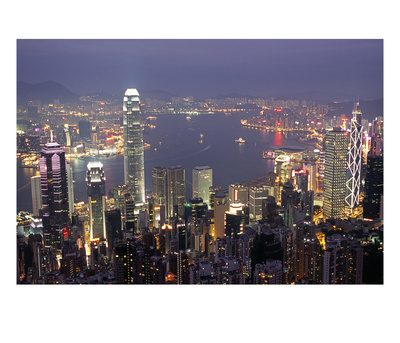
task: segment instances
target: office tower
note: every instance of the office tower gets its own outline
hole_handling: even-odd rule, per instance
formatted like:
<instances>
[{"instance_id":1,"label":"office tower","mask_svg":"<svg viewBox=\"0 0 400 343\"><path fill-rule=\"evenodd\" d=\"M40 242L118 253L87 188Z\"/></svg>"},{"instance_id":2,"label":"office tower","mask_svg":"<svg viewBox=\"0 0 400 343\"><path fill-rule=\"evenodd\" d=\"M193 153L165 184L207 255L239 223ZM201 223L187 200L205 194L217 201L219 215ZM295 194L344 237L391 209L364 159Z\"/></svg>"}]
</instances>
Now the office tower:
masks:
<instances>
[{"instance_id":1,"label":"office tower","mask_svg":"<svg viewBox=\"0 0 400 343\"><path fill-rule=\"evenodd\" d=\"M42 210L44 251L49 252L54 249L60 254L62 246L62 231L68 231L70 223L69 216L68 191L67 166L64 150L60 148L59 144L55 142L45 143L45 145L42 150L39 165L41 179L42 199Z\"/></svg>"},{"instance_id":2,"label":"office tower","mask_svg":"<svg viewBox=\"0 0 400 343\"><path fill-rule=\"evenodd\" d=\"M259 185L260 186L255 186L249 187L249 213L250 219L254 221L262 219L262 201L267 199L269 195L269 191L267 187Z\"/></svg>"},{"instance_id":3,"label":"office tower","mask_svg":"<svg viewBox=\"0 0 400 343\"><path fill-rule=\"evenodd\" d=\"M192 192L193 198L202 198L204 202L208 205L208 208L210 208L209 197L209 188L213 185L213 181L212 169L208 166L196 166L192 171L192 180L193 190Z\"/></svg>"},{"instance_id":4,"label":"office tower","mask_svg":"<svg viewBox=\"0 0 400 343\"><path fill-rule=\"evenodd\" d=\"M39 212L42 207L42 202L41 181L41 175L31 176L31 182L32 202L32 212L33 216L39 216Z\"/></svg>"},{"instance_id":5,"label":"office tower","mask_svg":"<svg viewBox=\"0 0 400 343\"><path fill-rule=\"evenodd\" d=\"M89 216L89 223L90 239L92 240L95 238L106 239L106 227L105 212L106 208L105 199L105 179L103 165L101 162L89 162L87 166L87 174L86 178L88 202Z\"/></svg>"},{"instance_id":6,"label":"office tower","mask_svg":"<svg viewBox=\"0 0 400 343\"><path fill-rule=\"evenodd\" d=\"M123 100L123 104L124 150L124 183L130 187L134 200L136 206L141 206L145 201L144 159L143 134L142 118L141 117L139 94L137 90L132 88L126 90Z\"/></svg>"},{"instance_id":7,"label":"office tower","mask_svg":"<svg viewBox=\"0 0 400 343\"><path fill-rule=\"evenodd\" d=\"M71 220L74 212L74 195L73 176L73 172L72 165L71 163L67 163L67 169L68 189L68 194L69 210L69 214Z\"/></svg>"},{"instance_id":8,"label":"office tower","mask_svg":"<svg viewBox=\"0 0 400 343\"><path fill-rule=\"evenodd\" d=\"M167 212L167 218L176 217L176 213L181 216L184 214L184 205L186 192L185 181L185 169L180 166L174 166L167 169Z\"/></svg>"},{"instance_id":9,"label":"office tower","mask_svg":"<svg viewBox=\"0 0 400 343\"><path fill-rule=\"evenodd\" d=\"M323 212L324 218L344 218L345 212L346 178L347 150L348 145L347 132L343 132L338 128L334 128L334 129L326 133L325 171L324 182L324 191Z\"/></svg>"},{"instance_id":10,"label":"office tower","mask_svg":"<svg viewBox=\"0 0 400 343\"><path fill-rule=\"evenodd\" d=\"M317 169L317 166L314 164L305 164L303 169L306 174L307 172L308 180L308 190L313 192L316 193L318 189Z\"/></svg>"},{"instance_id":11,"label":"office tower","mask_svg":"<svg viewBox=\"0 0 400 343\"><path fill-rule=\"evenodd\" d=\"M232 238L230 239L238 238L243 232L243 228L245 219L244 208L243 204L236 202L232 202L229 207L229 211L225 211L225 236Z\"/></svg>"},{"instance_id":12,"label":"office tower","mask_svg":"<svg viewBox=\"0 0 400 343\"><path fill-rule=\"evenodd\" d=\"M229 185L229 202L231 203L235 202L239 202L245 205L249 204L248 203L248 189L246 186L239 184L233 184Z\"/></svg>"},{"instance_id":13,"label":"office tower","mask_svg":"<svg viewBox=\"0 0 400 343\"><path fill-rule=\"evenodd\" d=\"M159 166L155 166L157 167L152 168L152 195L154 198L154 204L157 206L166 206L167 196L167 188L166 190L167 184L166 178L167 176L167 169Z\"/></svg>"},{"instance_id":14,"label":"office tower","mask_svg":"<svg viewBox=\"0 0 400 343\"><path fill-rule=\"evenodd\" d=\"M115 210L107 211L105 212L106 226L107 237L108 245L108 250L107 255L111 257L114 246L114 242L118 239L122 239L121 213L120 209L113 209Z\"/></svg>"},{"instance_id":15,"label":"office tower","mask_svg":"<svg viewBox=\"0 0 400 343\"><path fill-rule=\"evenodd\" d=\"M383 172L384 166L383 159L383 155L373 155L371 154L367 156L367 168L365 182L365 189L363 203L363 217L369 219L375 219L380 218L381 204L381 198L383 195Z\"/></svg>"},{"instance_id":16,"label":"office tower","mask_svg":"<svg viewBox=\"0 0 400 343\"><path fill-rule=\"evenodd\" d=\"M362 153L362 144L363 132L361 122L361 112L359 108L359 103L357 103L353 111L353 116L351 122L350 145L350 149L348 153L348 178L346 182L346 205L352 209L358 206L359 202L361 179Z\"/></svg>"}]
</instances>

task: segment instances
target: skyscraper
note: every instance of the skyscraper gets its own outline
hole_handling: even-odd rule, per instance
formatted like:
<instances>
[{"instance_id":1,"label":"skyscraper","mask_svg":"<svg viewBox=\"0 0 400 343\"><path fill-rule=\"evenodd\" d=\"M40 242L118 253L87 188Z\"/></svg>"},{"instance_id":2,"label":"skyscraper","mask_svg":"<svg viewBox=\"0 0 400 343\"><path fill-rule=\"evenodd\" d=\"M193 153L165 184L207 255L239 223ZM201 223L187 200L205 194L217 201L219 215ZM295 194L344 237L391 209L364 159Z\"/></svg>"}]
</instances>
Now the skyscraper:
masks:
<instances>
[{"instance_id":1,"label":"skyscraper","mask_svg":"<svg viewBox=\"0 0 400 343\"><path fill-rule=\"evenodd\" d=\"M126 90L123 100L123 104L124 150L124 181L131 189L136 206L139 206L145 202L145 190L144 165L143 129L140 108L139 94L137 90L132 88Z\"/></svg>"},{"instance_id":2,"label":"skyscraper","mask_svg":"<svg viewBox=\"0 0 400 343\"><path fill-rule=\"evenodd\" d=\"M166 198L167 192L166 188L167 184L166 179L167 172L166 168L160 167L161 166L157 166L152 169L152 194L154 198L154 202L156 206L162 206L166 207L166 206L167 196Z\"/></svg>"},{"instance_id":3,"label":"skyscraper","mask_svg":"<svg viewBox=\"0 0 400 343\"><path fill-rule=\"evenodd\" d=\"M209 200L209 189L212 185L213 181L212 169L208 166L196 166L192 171L192 177L193 193L192 191L193 198L202 198L205 203L210 207Z\"/></svg>"},{"instance_id":4,"label":"skyscraper","mask_svg":"<svg viewBox=\"0 0 400 343\"><path fill-rule=\"evenodd\" d=\"M68 192L67 167L64 150L60 148L59 144L55 142L48 142L41 151L41 156L39 166L41 180L42 202L43 234L44 248L47 252L54 250L61 253L61 234L63 230L68 230L70 224L69 215Z\"/></svg>"},{"instance_id":5,"label":"skyscraper","mask_svg":"<svg viewBox=\"0 0 400 343\"><path fill-rule=\"evenodd\" d=\"M70 220L72 217L73 212L74 214L74 196L73 177L73 170L72 165L71 163L67 163L67 169L68 189L68 196L69 208L69 212Z\"/></svg>"},{"instance_id":6,"label":"skyscraper","mask_svg":"<svg viewBox=\"0 0 400 343\"><path fill-rule=\"evenodd\" d=\"M42 207L42 202L41 181L41 175L31 176L31 182L32 202L32 214L35 216L39 216L39 211Z\"/></svg>"},{"instance_id":7,"label":"skyscraper","mask_svg":"<svg viewBox=\"0 0 400 343\"><path fill-rule=\"evenodd\" d=\"M95 238L106 239L106 227L105 212L106 208L105 201L105 179L103 165L101 162L89 162L87 166L87 174L86 178L88 202L89 216L89 223L90 239L92 240Z\"/></svg>"},{"instance_id":8,"label":"skyscraper","mask_svg":"<svg viewBox=\"0 0 400 343\"><path fill-rule=\"evenodd\" d=\"M359 104L358 101L353 111L353 117L351 121L350 148L348 155L348 171L347 169L348 178L346 182L346 205L352 209L358 206L359 202L361 179L362 153L362 137L363 131L361 121L361 112L359 108Z\"/></svg>"},{"instance_id":9,"label":"skyscraper","mask_svg":"<svg viewBox=\"0 0 400 343\"><path fill-rule=\"evenodd\" d=\"M175 211L180 215L184 215L184 205L186 192L185 181L185 169L180 166L174 166L167 169L167 217L174 217Z\"/></svg>"},{"instance_id":10,"label":"skyscraper","mask_svg":"<svg viewBox=\"0 0 400 343\"><path fill-rule=\"evenodd\" d=\"M323 213L324 217L333 218L340 218L344 216L345 212L346 179L346 162L348 141L346 132L341 131L339 127L334 129L326 133L325 169L324 184L324 190Z\"/></svg>"},{"instance_id":11,"label":"skyscraper","mask_svg":"<svg viewBox=\"0 0 400 343\"><path fill-rule=\"evenodd\" d=\"M384 168L383 155L373 155L372 153L367 156L367 168L365 182L365 193L363 203L363 217L370 219L376 219L380 217L381 203L381 199L383 195L383 170Z\"/></svg>"},{"instance_id":12,"label":"skyscraper","mask_svg":"<svg viewBox=\"0 0 400 343\"><path fill-rule=\"evenodd\" d=\"M262 219L262 201L267 199L268 195L269 197L269 192L267 186L258 185L257 186L253 186L249 187L249 211L250 219L255 220L253 221Z\"/></svg>"}]
</instances>

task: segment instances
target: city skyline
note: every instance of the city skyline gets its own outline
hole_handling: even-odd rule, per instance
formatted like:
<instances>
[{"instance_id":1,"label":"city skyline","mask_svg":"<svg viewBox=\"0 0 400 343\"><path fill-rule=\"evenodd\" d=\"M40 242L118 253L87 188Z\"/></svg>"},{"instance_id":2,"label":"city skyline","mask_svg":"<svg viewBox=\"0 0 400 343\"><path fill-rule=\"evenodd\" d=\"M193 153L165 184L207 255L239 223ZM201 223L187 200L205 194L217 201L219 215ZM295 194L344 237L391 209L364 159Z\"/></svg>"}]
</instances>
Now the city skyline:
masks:
<instances>
[{"instance_id":1,"label":"city skyline","mask_svg":"<svg viewBox=\"0 0 400 343\"><path fill-rule=\"evenodd\" d=\"M230 5L206 2L200 6L190 7L191 12L176 8L169 3L164 3L157 7L152 3L145 6L141 3L124 7L112 4L105 15L100 15L102 6L80 3L75 6L39 6L35 4L25 4L25 8L16 10L11 27L15 29L17 38L103 37L146 38L158 37L211 38L271 37L342 38L352 37L385 38L385 114L391 114L385 118L387 129L395 129L396 125L391 125L395 109L391 95L394 91L393 80L397 80L397 67L395 43L396 11L387 11L387 6L370 6L356 2L352 3L346 2L326 5L316 2L312 3L286 2L281 5L273 4ZM350 293L348 287L274 287L271 294L271 288L255 287L238 301L228 301L218 308L224 311L225 315L217 317L219 325L206 331L213 339L231 337L239 340L254 341L264 337L260 329L270 324L275 328L268 336L281 340L287 329L293 332L293 338L301 341L310 340L310 335L301 334L305 327L311 326L321 341L327 341L330 331L352 339L373 342L393 337L388 305L397 303L395 263L393 230L387 230L384 235L389 248L385 250L385 288L355 286ZM179 309L190 310L197 305L199 315L181 316L180 327L190 334L194 332L193 323L214 314L210 309L228 296L232 299L237 298L237 290L248 290L242 287L199 287L197 297L191 298L191 288L169 287L170 296L146 286L142 301L136 296L129 300L132 287L125 287L123 292L104 292L104 287L67 287L76 299L86 295L106 299L105 311L126 308L141 308L140 315L131 310L134 320L138 319L142 331L151 332L158 330L157 338L169 341L176 338L162 334L171 330L172 320L164 320L156 326L150 319L154 313L154 304L169 304L169 297L173 298ZM141 78L141 85L131 79L125 82L114 81L111 89L96 86L106 76L101 73L109 69L106 61L101 72L91 74L93 81L91 85L80 85L71 71L71 77L66 82L55 75L34 77L22 81L37 83L49 80L59 82L75 93L110 91L121 97L127 87L136 87L140 90L160 89L180 96L195 95L190 88L176 87L176 91L160 85L148 84ZM15 326L20 326L21 307L26 306L27 298L20 293L20 287L10 287L16 301L8 307L11 315L8 321L19 324L9 325L9 334L14 334ZM357 303L360 315L354 315L340 307L330 308L327 299L341 299L343 304ZM93 330L86 329L97 325L97 318L88 316L88 324L77 331L84 339L92 339L98 334ZM356 330L364 324L368 314L375 311L383 314L373 319L376 330ZM118 329L102 334L107 339L129 338L130 334ZM248 95L296 98L282 90L277 96L274 89ZM380 98L374 94L366 95L359 91L344 95L350 100ZM59 334L59 317L47 319L47 328L54 335ZM14 82L16 73L9 66L14 64L16 41L7 44L12 52L11 63L2 65L13 73L10 79ZM231 93L231 89L217 89L210 95L208 87L201 96L210 97ZM110 323L116 328L132 322L131 315ZM328 325L338 319L347 325L343 332ZM34 291L38 296L46 297L50 288L35 287ZM390 196L385 203L388 220L394 206ZM302 320L290 321L289 307L298 312ZM35 320L24 325L30 332L37 332L37 324ZM43 64L56 71L55 64L48 54L50 61L42 58ZM396 146L390 140L390 135L385 135L387 152ZM128 20L123 12L134 9L135 20ZM240 309L250 315L239 319L234 314ZM234 323L242 326L243 330L220 329L230 327ZM10 274L14 276L15 264L6 263ZM381 289L386 295L377 301L374 296ZM39 306L35 309L41 315L45 315L47 309ZM345 98L340 94L327 97L340 100ZM49 293L56 296L61 288L57 287ZM11 87L9 99L13 100L15 89ZM316 307L329 314L319 316ZM9 113L13 113L15 102L11 101ZM67 315L76 315L76 309L67 311ZM66 69L70 66L68 60L60 69ZM92 72L94 68L88 68L80 74ZM234 89L235 93L249 93ZM203 306L206 298L210 306ZM314 306L310 306L313 299L317 300ZM261 308L269 308L266 314ZM181 8L188 8L182 2Z\"/></svg>"}]
</instances>

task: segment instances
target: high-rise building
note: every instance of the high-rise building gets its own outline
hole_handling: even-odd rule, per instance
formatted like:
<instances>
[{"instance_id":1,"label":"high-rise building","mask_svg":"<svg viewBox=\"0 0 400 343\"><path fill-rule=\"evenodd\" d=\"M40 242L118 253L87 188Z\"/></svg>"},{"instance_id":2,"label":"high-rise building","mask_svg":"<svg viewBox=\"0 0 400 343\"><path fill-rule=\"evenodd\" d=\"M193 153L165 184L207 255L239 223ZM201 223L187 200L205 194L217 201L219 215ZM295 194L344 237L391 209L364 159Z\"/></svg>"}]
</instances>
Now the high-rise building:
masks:
<instances>
[{"instance_id":1,"label":"high-rise building","mask_svg":"<svg viewBox=\"0 0 400 343\"><path fill-rule=\"evenodd\" d=\"M105 196L105 179L103 165L101 162L89 162L87 166L87 174L86 178L88 202L89 216L89 223L90 239L93 240L94 238L107 239L106 230L106 226L105 213L106 209Z\"/></svg>"},{"instance_id":2,"label":"high-rise building","mask_svg":"<svg viewBox=\"0 0 400 343\"><path fill-rule=\"evenodd\" d=\"M41 152L39 167L41 179L42 201L43 236L44 246L44 250L48 252L55 249L60 254L62 247L62 231L67 232L70 226L68 196L67 164L65 157L65 152L57 142L50 142L45 144Z\"/></svg>"},{"instance_id":3,"label":"high-rise building","mask_svg":"<svg viewBox=\"0 0 400 343\"><path fill-rule=\"evenodd\" d=\"M353 209L359 205L359 201L361 181L362 152L362 146L363 132L361 120L361 112L359 108L359 103L357 102L352 114L350 140L350 149L348 152L348 168L347 172L348 176L346 183L346 205Z\"/></svg>"},{"instance_id":4,"label":"high-rise building","mask_svg":"<svg viewBox=\"0 0 400 343\"><path fill-rule=\"evenodd\" d=\"M114 257L113 261L114 267L114 274L118 284L130 284L134 283L133 276L133 264L135 252L135 248L132 242L128 241L119 240L115 242L114 251Z\"/></svg>"},{"instance_id":5,"label":"high-rise building","mask_svg":"<svg viewBox=\"0 0 400 343\"><path fill-rule=\"evenodd\" d=\"M208 206L210 209L209 196L209 189L212 185L213 181L212 169L208 166L196 166L192 171L192 181L193 189L192 193L194 198L202 198L203 200Z\"/></svg>"},{"instance_id":6,"label":"high-rise building","mask_svg":"<svg viewBox=\"0 0 400 343\"><path fill-rule=\"evenodd\" d=\"M72 165L71 163L67 163L67 169L68 189L68 194L69 210L69 214L71 220L74 212L74 196L73 177L73 172Z\"/></svg>"},{"instance_id":7,"label":"high-rise building","mask_svg":"<svg viewBox=\"0 0 400 343\"><path fill-rule=\"evenodd\" d=\"M182 215L184 214L184 205L186 192L185 181L185 169L180 166L174 166L167 169L167 212L167 217L175 217L175 214Z\"/></svg>"},{"instance_id":8,"label":"high-rise building","mask_svg":"<svg viewBox=\"0 0 400 343\"><path fill-rule=\"evenodd\" d=\"M230 203L235 202L239 202L245 205L249 204L248 203L248 187L245 186L240 184L233 184L229 185L229 201Z\"/></svg>"},{"instance_id":9,"label":"high-rise building","mask_svg":"<svg viewBox=\"0 0 400 343\"><path fill-rule=\"evenodd\" d=\"M126 90L123 101L124 153L124 183L130 187L136 206L141 206L145 201L144 159L143 132L139 94L137 90L132 88Z\"/></svg>"},{"instance_id":10,"label":"high-rise building","mask_svg":"<svg viewBox=\"0 0 400 343\"><path fill-rule=\"evenodd\" d=\"M262 201L267 199L269 195L269 191L267 187L259 185L260 186L255 186L249 187L249 213L250 219L254 220L258 220L262 219Z\"/></svg>"},{"instance_id":11,"label":"high-rise building","mask_svg":"<svg viewBox=\"0 0 400 343\"><path fill-rule=\"evenodd\" d=\"M324 217L329 218L339 218L344 217L345 213L346 178L347 154L348 141L347 136L347 132L341 131L339 127L334 129L326 133L325 169L324 182L324 190L323 213Z\"/></svg>"},{"instance_id":12,"label":"high-rise building","mask_svg":"<svg viewBox=\"0 0 400 343\"><path fill-rule=\"evenodd\" d=\"M365 189L363 203L363 217L369 219L375 219L380 218L381 203L381 199L383 195L383 172L384 166L383 159L383 155L374 155L370 154L367 158L367 168L365 182Z\"/></svg>"},{"instance_id":13,"label":"high-rise building","mask_svg":"<svg viewBox=\"0 0 400 343\"><path fill-rule=\"evenodd\" d=\"M238 202L234 202L230 204L229 211L225 211L225 235L231 239L235 239L239 237L243 233L244 221L244 205Z\"/></svg>"},{"instance_id":14,"label":"high-rise building","mask_svg":"<svg viewBox=\"0 0 400 343\"><path fill-rule=\"evenodd\" d=\"M167 169L160 166L157 166L152 169L152 194L154 198L154 204L157 206L162 206L166 207L167 195L167 188L166 190L167 184L166 178L167 176Z\"/></svg>"},{"instance_id":15,"label":"high-rise building","mask_svg":"<svg viewBox=\"0 0 400 343\"><path fill-rule=\"evenodd\" d=\"M317 165L315 164L305 164L304 167L304 172L307 173L308 177L308 187L307 187L309 191L313 191L315 194L318 190L318 186L317 171Z\"/></svg>"},{"instance_id":16,"label":"high-rise building","mask_svg":"<svg viewBox=\"0 0 400 343\"><path fill-rule=\"evenodd\" d=\"M39 212L42 207L42 202L41 181L41 175L31 176L31 182L32 202L32 214L35 216L39 216Z\"/></svg>"}]
</instances>

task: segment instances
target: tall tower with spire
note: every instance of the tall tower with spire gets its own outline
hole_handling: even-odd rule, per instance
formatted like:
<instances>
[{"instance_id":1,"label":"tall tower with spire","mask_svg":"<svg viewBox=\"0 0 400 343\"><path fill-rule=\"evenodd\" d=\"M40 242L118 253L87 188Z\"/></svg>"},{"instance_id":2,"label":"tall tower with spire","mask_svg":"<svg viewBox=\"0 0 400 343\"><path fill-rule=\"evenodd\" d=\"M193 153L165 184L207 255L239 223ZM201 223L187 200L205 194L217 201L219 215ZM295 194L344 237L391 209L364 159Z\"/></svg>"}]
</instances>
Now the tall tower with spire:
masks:
<instances>
[{"instance_id":1,"label":"tall tower with spire","mask_svg":"<svg viewBox=\"0 0 400 343\"><path fill-rule=\"evenodd\" d=\"M361 179L362 153L362 113L359 106L359 100L355 105L352 114L353 116L351 120L350 147L348 154L347 174L346 185L346 199L345 197L346 205L351 209L352 209L358 206L359 202Z\"/></svg>"},{"instance_id":2,"label":"tall tower with spire","mask_svg":"<svg viewBox=\"0 0 400 343\"><path fill-rule=\"evenodd\" d=\"M133 195L135 204L137 206L144 204L145 200L144 158L143 133L139 94L135 88L126 89L123 100L123 118L124 154L124 183L131 188L131 194Z\"/></svg>"}]
</instances>

